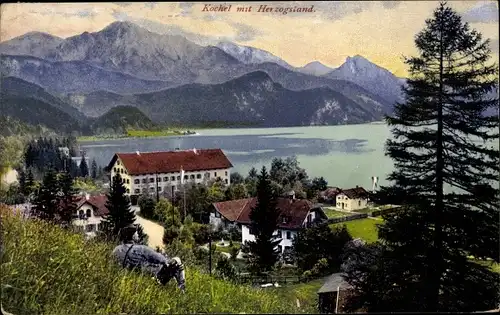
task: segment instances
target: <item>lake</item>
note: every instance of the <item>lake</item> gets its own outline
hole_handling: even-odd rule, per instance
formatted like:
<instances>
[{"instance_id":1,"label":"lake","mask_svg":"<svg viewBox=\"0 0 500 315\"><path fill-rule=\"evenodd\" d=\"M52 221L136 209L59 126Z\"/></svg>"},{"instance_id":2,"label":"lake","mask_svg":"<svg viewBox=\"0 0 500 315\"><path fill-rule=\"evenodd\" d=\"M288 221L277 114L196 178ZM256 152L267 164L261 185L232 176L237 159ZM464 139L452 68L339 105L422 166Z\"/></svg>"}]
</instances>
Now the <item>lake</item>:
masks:
<instances>
[{"instance_id":1,"label":"lake","mask_svg":"<svg viewBox=\"0 0 500 315\"><path fill-rule=\"evenodd\" d=\"M228 157L234 166L233 171L239 172L245 176L251 167L255 166L259 171L264 164L269 169L271 161L274 157L284 158L295 155L301 165L307 172L310 178L322 176L327 180L329 185L345 188L360 186L371 189L371 176L378 176L380 185L386 184L385 177L393 168L392 160L384 156L384 145L386 140L390 135L390 129L383 123L353 125L276 128L222 129L199 130L200 135L172 137L115 139L95 141L80 141L81 150L85 150L89 159L95 158L98 165L106 166L115 152L128 152L169 151L178 148L185 149L221 148Z\"/></svg>"}]
</instances>

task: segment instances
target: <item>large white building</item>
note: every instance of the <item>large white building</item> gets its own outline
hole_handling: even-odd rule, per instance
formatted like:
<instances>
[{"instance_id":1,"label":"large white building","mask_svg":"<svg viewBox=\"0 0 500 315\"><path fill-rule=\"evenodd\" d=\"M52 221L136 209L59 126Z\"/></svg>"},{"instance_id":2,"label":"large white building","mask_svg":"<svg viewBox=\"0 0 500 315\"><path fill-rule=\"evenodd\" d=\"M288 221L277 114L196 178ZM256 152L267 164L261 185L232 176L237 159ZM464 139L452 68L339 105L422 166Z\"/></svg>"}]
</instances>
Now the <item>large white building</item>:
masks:
<instances>
[{"instance_id":1,"label":"large white building","mask_svg":"<svg viewBox=\"0 0 500 315\"><path fill-rule=\"evenodd\" d=\"M226 184L230 184L230 170L233 166L221 149L194 149L190 150L185 150L158 152L116 153L113 157L108 166L112 180L117 173L120 173L128 195L131 196L132 203L135 204L136 200L139 195L147 193L157 195L166 196L170 196L176 191L178 191L183 184L208 182L213 179L219 179Z\"/></svg>"},{"instance_id":2,"label":"large white building","mask_svg":"<svg viewBox=\"0 0 500 315\"><path fill-rule=\"evenodd\" d=\"M308 227L318 218L326 220L327 218L321 207L315 205L308 200L302 199L295 199L295 195L292 195L288 198L277 198L277 208L281 210L279 229L275 231L275 235L281 239L277 249L282 253L291 250L293 244L293 240L301 229ZM254 234L250 226L250 213L257 203L257 197L214 203L210 216L210 223L215 226L228 226L232 224L236 224L241 226L242 236L242 243L255 240Z\"/></svg>"}]
</instances>

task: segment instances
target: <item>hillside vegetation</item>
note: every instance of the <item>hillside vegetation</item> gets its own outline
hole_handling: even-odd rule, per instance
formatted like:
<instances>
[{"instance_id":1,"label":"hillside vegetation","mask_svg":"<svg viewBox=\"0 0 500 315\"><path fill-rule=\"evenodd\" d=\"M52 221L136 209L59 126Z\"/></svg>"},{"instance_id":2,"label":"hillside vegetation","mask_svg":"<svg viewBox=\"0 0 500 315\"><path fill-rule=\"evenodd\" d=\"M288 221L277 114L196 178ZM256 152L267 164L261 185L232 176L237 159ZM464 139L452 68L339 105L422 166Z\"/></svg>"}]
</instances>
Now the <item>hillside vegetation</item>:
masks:
<instances>
[{"instance_id":1,"label":"hillside vegetation","mask_svg":"<svg viewBox=\"0 0 500 315\"><path fill-rule=\"evenodd\" d=\"M192 268L186 266L187 290L184 295L175 288L175 280L164 287L157 285L154 280L134 272L123 270L112 261L110 256L112 245L93 241L86 241L82 236L38 220L24 220L13 214L5 207L0 206L2 240L3 240L0 278L2 285L1 303L6 311L16 314L121 314L201 313L297 313L295 301L280 297L271 292L244 286L239 286L215 279Z\"/></svg>"},{"instance_id":2,"label":"hillside vegetation","mask_svg":"<svg viewBox=\"0 0 500 315\"><path fill-rule=\"evenodd\" d=\"M93 121L91 125L92 132L95 134L114 134L112 133L126 134L128 129L136 129L143 130L141 129L149 130L156 127L156 126L145 114L135 107L129 106L118 106L111 109L106 113Z\"/></svg>"}]
</instances>

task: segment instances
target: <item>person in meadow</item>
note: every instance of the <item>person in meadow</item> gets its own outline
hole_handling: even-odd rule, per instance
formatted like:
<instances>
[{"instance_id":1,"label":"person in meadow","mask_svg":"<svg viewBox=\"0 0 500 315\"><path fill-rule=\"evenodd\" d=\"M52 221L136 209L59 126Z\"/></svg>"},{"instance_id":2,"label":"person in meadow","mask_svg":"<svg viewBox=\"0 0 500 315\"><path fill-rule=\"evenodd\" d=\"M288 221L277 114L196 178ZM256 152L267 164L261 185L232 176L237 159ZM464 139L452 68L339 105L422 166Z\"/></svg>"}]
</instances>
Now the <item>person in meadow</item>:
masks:
<instances>
[{"instance_id":1,"label":"person in meadow","mask_svg":"<svg viewBox=\"0 0 500 315\"><path fill-rule=\"evenodd\" d=\"M130 225L120 230L120 236L121 244L115 247L113 251L113 255L123 268L142 271L153 276L160 284L164 285L169 282L172 278L176 279L179 289L185 292L185 274L184 267L179 257L173 257L172 259L157 252L148 246L136 244L138 238L137 233L137 229L135 225Z\"/></svg>"}]
</instances>

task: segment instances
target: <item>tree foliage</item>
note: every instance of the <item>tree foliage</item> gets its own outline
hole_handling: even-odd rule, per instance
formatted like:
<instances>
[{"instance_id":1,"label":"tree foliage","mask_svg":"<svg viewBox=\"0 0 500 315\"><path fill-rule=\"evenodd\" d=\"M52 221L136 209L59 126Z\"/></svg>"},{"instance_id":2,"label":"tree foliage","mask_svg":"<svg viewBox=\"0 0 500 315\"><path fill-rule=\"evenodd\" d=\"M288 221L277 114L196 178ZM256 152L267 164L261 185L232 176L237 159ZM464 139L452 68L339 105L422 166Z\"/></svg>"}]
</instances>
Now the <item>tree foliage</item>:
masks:
<instances>
[{"instance_id":1,"label":"tree foliage","mask_svg":"<svg viewBox=\"0 0 500 315\"><path fill-rule=\"evenodd\" d=\"M109 212L104 218L103 222L106 229L106 234L111 238L118 237L121 230L123 228L130 224L134 224L136 219L135 214L131 208L129 200L126 195L126 189L123 184L122 179L118 172L112 179L110 190L107 196L107 200L105 205Z\"/></svg>"},{"instance_id":2,"label":"tree foliage","mask_svg":"<svg viewBox=\"0 0 500 315\"><path fill-rule=\"evenodd\" d=\"M395 138L388 140L386 152L395 162L395 171L387 178L394 183L392 187L383 187L380 198L390 202L404 204L403 211L385 216L386 222L378 231L384 247L369 268L361 264L351 274L349 279L355 287L357 305L350 304L353 309L363 307L370 311L479 311L497 308L499 277L486 267L477 264L466 257L473 256L480 259L499 260L498 190L491 183L498 181L500 164L498 149L493 148L492 142L499 140L498 99L487 96L495 87L497 79L497 66L488 64L491 54L488 41L466 23L462 23L460 16L442 2L414 40L420 56L406 59L411 76L404 89L406 101L396 105L393 117L388 117L387 121ZM493 108L497 109L494 117L487 112Z\"/></svg>"},{"instance_id":3,"label":"tree foliage","mask_svg":"<svg viewBox=\"0 0 500 315\"><path fill-rule=\"evenodd\" d=\"M280 211L276 206L276 198L271 189L271 183L269 176L265 167L263 167L258 178L257 193L257 203L250 213L250 219L251 221L250 228L255 236L255 241L251 241L246 244L251 254L250 261L253 270L261 272L271 270L279 258L279 253L277 247L281 240L274 234L278 227L280 215Z\"/></svg>"}]
</instances>

